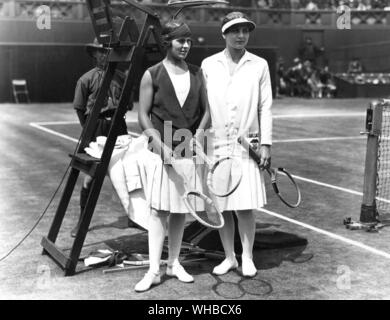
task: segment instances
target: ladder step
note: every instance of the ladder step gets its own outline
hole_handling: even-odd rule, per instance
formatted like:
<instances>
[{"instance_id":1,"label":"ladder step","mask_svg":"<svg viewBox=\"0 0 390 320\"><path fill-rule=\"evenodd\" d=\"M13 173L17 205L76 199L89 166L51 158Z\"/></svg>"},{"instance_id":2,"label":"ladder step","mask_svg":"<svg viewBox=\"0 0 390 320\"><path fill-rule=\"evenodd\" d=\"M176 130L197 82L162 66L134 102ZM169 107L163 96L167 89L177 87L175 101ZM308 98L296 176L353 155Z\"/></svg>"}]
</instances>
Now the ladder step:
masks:
<instances>
[{"instance_id":1,"label":"ladder step","mask_svg":"<svg viewBox=\"0 0 390 320\"><path fill-rule=\"evenodd\" d=\"M129 48L135 46L136 44L136 42L129 41L125 40L127 41L120 41L115 48L118 50L121 50L125 48Z\"/></svg>"},{"instance_id":2,"label":"ladder step","mask_svg":"<svg viewBox=\"0 0 390 320\"><path fill-rule=\"evenodd\" d=\"M134 46L132 46L132 43L128 42L129 47L122 47L123 44L121 42L121 47L119 47L114 51L111 52L108 58L108 61L111 62L128 62L132 60Z\"/></svg>"},{"instance_id":3,"label":"ladder step","mask_svg":"<svg viewBox=\"0 0 390 320\"><path fill-rule=\"evenodd\" d=\"M156 44L150 44L146 46L145 45L146 53L158 53L162 54L161 53L159 46Z\"/></svg>"},{"instance_id":4,"label":"ladder step","mask_svg":"<svg viewBox=\"0 0 390 320\"><path fill-rule=\"evenodd\" d=\"M73 159L71 165L72 167L89 175L92 177L94 177L96 170L97 166L101 163L100 159L95 158L85 153L77 153L75 154L69 154L69 156Z\"/></svg>"},{"instance_id":5,"label":"ladder step","mask_svg":"<svg viewBox=\"0 0 390 320\"><path fill-rule=\"evenodd\" d=\"M45 237L43 237L41 241L41 245L50 256L53 257L56 262L60 264L61 267L65 269L69 268L71 261L71 259L60 249L51 241Z\"/></svg>"},{"instance_id":6,"label":"ladder step","mask_svg":"<svg viewBox=\"0 0 390 320\"><path fill-rule=\"evenodd\" d=\"M77 153L75 154L69 154L70 157L84 164L92 164L99 163L100 161L100 159L96 158L91 156L86 153Z\"/></svg>"}]
</instances>

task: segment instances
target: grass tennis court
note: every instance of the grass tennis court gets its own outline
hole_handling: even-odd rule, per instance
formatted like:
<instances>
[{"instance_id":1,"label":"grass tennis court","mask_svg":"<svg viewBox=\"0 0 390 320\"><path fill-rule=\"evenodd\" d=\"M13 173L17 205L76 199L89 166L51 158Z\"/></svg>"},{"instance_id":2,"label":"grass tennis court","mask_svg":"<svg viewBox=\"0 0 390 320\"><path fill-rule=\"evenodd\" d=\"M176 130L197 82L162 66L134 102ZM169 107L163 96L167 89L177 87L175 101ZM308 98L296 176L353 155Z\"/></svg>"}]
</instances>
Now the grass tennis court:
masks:
<instances>
[{"instance_id":1,"label":"grass tennis court","mask_svg":"<svg viewBox=\"0 0 390 320\"><path fill-rule=\"evenodd\" d=\"M272 193L268 192L268 205L257 214L258 228L266 234L288 233L307 240L307 246L296 251L290 248L264 248L259 251L258 274L253 281L243 281L240 274L233 272L219 278L210 274L212 267L218 262L210 260L187 267L195 277L195 284L184 284L173 278L164 277L162 284L147 292L138 294L133 291L134 284L143 276L145 269L134 270L103 275L104 267L89 270L85 269L72 277L64 277L61 269L50 258L41 255L40 239L47 233L55 213L52 205L41 222L31 235L12 255L0 263L0 298L25 299L200 299L388 299L390 295L390 277L387 270L390 265L390 229L384 228L378 233L346 230L342 220L347 217L358 220L362 198L366 137L359 134L365 127L365 112L370 99L338 100L285 99L274 100L274 144L272 148L272 165L287 167L295 176L302 191L302 205L297 209L291 209L283 205ZM81 131L71 104L43 104L21 105L4 104L0 106L2 117L0 121L0 145L2 152L0 159L0 226L1 256L8 252L29 230L45 208L61 179L69 163L68 153L72 153ZM82 255L96 248L114 247L120 243L145 245L145 238L139 230L127 228L124 211L108 179L106 179L91 224L92 229L87 236ZM78 202L71 202L60 233L58 244L66 248L72 244L69 233L78 215ZM127 113L128 129L135 134L139 133L136 112ZM302 253L291 258L292 251Z\"/></svg>"}]
</instances>

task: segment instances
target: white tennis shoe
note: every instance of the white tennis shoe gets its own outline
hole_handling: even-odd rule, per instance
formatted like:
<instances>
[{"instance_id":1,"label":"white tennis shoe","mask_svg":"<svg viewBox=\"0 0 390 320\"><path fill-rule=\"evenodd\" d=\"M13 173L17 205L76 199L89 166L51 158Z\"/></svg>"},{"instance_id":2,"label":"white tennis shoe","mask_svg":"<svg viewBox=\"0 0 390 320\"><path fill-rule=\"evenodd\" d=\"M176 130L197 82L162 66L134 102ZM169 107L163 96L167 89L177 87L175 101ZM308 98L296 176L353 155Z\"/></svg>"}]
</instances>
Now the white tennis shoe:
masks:
<instances>
[{"instance_id":1,"label":"white tennis shoe","mask_svg":"<svg viewBox=\"0 0 390 320\"><path fill-rule=\"evenodd\" d=\"M257 269L252 259L246 258L242 258L242 273L244 277L255 277L257 273Z\"/></svg>"},{"instance_id":2,"label":"white tennis shoe","mask_svg":"<svg viewBox=\"0 0 390 320\"><path fill-rule=\"evenodd\" d=\"M194 282L194 278L189 274L187 273L181 264L173 264L175 265L167 266L166 274L169 276L172 276L178 278L178 280L183 282L188 283Z\"/></svg>"},{"instance_id":3,"label":"white tennis shoe","mask_svg":"<svg viewBox=\"0 0 390 320\"><path fill-rule=\"evenodd\" d=\"M226 258L224 261L213 269L212 273L216 275L223 275L227 273L231 270L235 269L238 267L238 263L235 257L234 260L233 260Z\"/></svg>"},{"instance_id":4,"label":"white tennis shoe","mask_svg":"<svg viewBox=\"0 0 390 320\"><path fill-rule=\"evenodd\" d=\"M154 285L158 284L161 282L161 278L159 273L155 273L151 271L148 271L145 275L143 279L136 284L135 289L136 292L143 292L149 290L153 284Z\"/></svg>"}]
</instances>

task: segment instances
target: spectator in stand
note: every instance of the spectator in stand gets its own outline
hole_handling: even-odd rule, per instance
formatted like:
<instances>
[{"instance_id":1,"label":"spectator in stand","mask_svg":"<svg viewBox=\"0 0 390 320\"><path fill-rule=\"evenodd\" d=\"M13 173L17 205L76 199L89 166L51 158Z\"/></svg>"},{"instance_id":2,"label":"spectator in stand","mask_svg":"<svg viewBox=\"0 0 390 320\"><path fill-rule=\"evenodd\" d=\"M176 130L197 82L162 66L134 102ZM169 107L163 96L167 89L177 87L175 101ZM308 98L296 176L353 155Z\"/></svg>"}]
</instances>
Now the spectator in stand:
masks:
<instances>
[{"instance_id":1,"label":"spectator in stand","mask_svg":"<svg viewBox=\"0 0 390 320\"><path fill-rule=\"evenodd\" d=\"M310 0L307 4L305 8L307 10L317 10L319 9L317 4L314 2Z\"/></svg>"},{"instance_id":2,"label":"spectator in stand","mask_svg":"<svg viewBox=\"0 0 390 320\"><path fill-rule=\"evenodd\" d=\"M351 8L353 7L353 0L352 1L352 2L347 0L339 0L338 3L338 7L343 6L344 6L344 5L349 7Z\"/></svg>"},{"instance_id":3,"label":"spectator in stand","mask_svg":"<svg viewBox=\"0 0 390 320\"><path fill-rule=\"evenodd\" d=\"M279 58L277 63L276 80L276 97L280 97L281 95L285 95L289 93L289 88L288 83L286 79L287 73L285 67L284 59L283 58Z\"/></svg>"},{"instance_id":4,"label":"spectator in stand","mask_svg":"<svg viewBox=\"0 0 390 320\"><path fill-rule=\"evenodd\" d=\"M326 2L325 9L336 10L337 8L337 4L338 6L337 0L329 0Z\"/></svg>"},{"instance_id":5,"label":"spectator in stand","mask_svg":"<svg viewBox=\"0 0 390 320\"><path fill-rule=\"evenodd\" d=\"M359 58L355 57L349 63L347 73L352 74L364 73L364 69L362 64Z\"/></svg>"},{"instance_id":6,"label":"spectator in stand","mask_svg":"<svg viewBox=\"0 0 390 320\"><path fill-rule=\"evenodd\" d=\"M290 96L301 96L305 94L305 90L306 82L304 78L303 69L303 67L300 59L298 57L294 59L294 63L293 66L288 69L286 77L287 83L288 86L290 90L289 89Z\"/></svg>"},{"instance_id":7,"label":"spectator in stand","mask_svg":"<svg viewBox=\"0 0 390 320\"><path fill-rule=\"evenodd\" d=\"M295 90L296 84L297 82L295 73L296 67L299 61L300 61L299 58L295 58L293 61L293 66L289 67L286 72L285 74L285 78L288 88L289 88L288 95L292 97L294 96L296 89ZM295 66L295 70L294 68Z\"/></svg>"},{"instance_id":8,"label":"spectator in stand","mask_svg":"<svg viewBox=\"0 0 390 320\"><path fill-rule=\"evenodd\" d=\"M290 7L290 5L289 0L268 0L268 4L270 9L289 9Z\"/></svg>"},{"instance_id":9,"label":"spectator in stand","mask_svg":"<svg viewBox=\"0 0 390 320\"><path fill-rule=\"evenodd\" d=\"M323 85L319 77L319 72L317 69L313 69L307 81L311 91L310 92L312 98L322 98L323 96Z\"/></svg>"},{"instance_id":10,"label":"spectator in stand","mask_svg":"<svg viewBox=\"0 0 390 320\"><path fill-rule=\"evenodd\" d=\"M322 47L320 48L316 45L315 45L310 37L306 37L304 43L299 50L299 57L302 61L309 60L315 68L317 64L317 58L324 53L324 48Z\"/></svg>"},{"instance_id":11,"label":"spectator in stand","mask_svg":"<svg viewBox=\"0 0 390 320\"><path fill-rule=\"evenodd\" d=\"M312 64L309 60L305 60L303 63L302 68L302 80L301 95L305 97L316 97L318 89L316 88L318 84L319 80L317 82L315 78L312 79L312 78L314 71Z\"/></svg>"},{"instance_id":12,"label":"spectator in stand","mask_svg":"<svg viewBox=\"0 0 390 320\"><path fill-rule=\"evenodd\" d=\"M268 6L269 9L273 9L277 8L277 3L276 6L275 5L275 0L267 0Z\"/></svg>"},{"instance_id":13,"label":"spectator in stand","mask_svg":"<svg viewBox=\"0 0 390 320\"><path fill-rule=\"evenodd\" d=\"M377 84L388 84L390 83L390 79L389 74L386 74L380 73L377 78Z\"/></svg>"},{"instance_id":14,"label":"spectator in stand","mask_svg":"<svg viewBox=\"0 0 390 320\"><path fill-rule=\"evenodd\" d=\"M295 10L300 9L300 0L290 0L290 3L291 9Z\"/></svg>"},{"instance_id":15,"label":"spectator in stand","mask_svg":"<svg viewBox=\"0 0 390 320\"><path fill-rule=\"evenodd\" d=\"M364 0L356 0L355 7L356 10L367 10L368 8L368 6L362 1Z\"/></svg>"},{"instance_id":16,"label":"spectator in stand","mask_svg":"<svg viewBox=\"0 0 390 320\"><path fill-rule=\"evenodd\" d=\"M275 0L272 2L276 3L274 5L275 8L284 9L291 9L291 0Z\"/></svg>"},{"instance_id":17,"label":"spectator in stand","mask_svg":"<svg viewBox=\"0 0 390 320\"><path fill-rule=\"evenodd\" d=\"M337 88L335 84L334 79L332 74L329 70L329 67L326 65L319 73L319 77L321 82L323 86L323 96L327 97L328 98L335 97Z\"/></svg>"},{"instance_id":18,"label":"spectator in stand","mask_svg":"<svg viewBox=\"0 0 390 320\"><path fill-rule=\"evenodd\" d=\"M261 0L257 1L257 7L261 9L268 9L269 7L268 1L266 0Z\"/></svg>"},{"instance_id":19,"label":"spectator in stand","mask_svg":"<svg viewBox=\"0 0 390 320\"><path fill-rule=\"evenodd\" d=\"M252 7L252 0L229 0L230 5L234 7Z\"/></svg>"},{"instance_id":20,"label":"spectator in stand","mask_svg":"<svg viewBox=\"0 0 390 320\"><path fill-rule=\"evenodd\" d=\"M374 9L384 9L388 4L387 5L387 0L371 0L371 8Z\"/></svg>"}]
</instances>

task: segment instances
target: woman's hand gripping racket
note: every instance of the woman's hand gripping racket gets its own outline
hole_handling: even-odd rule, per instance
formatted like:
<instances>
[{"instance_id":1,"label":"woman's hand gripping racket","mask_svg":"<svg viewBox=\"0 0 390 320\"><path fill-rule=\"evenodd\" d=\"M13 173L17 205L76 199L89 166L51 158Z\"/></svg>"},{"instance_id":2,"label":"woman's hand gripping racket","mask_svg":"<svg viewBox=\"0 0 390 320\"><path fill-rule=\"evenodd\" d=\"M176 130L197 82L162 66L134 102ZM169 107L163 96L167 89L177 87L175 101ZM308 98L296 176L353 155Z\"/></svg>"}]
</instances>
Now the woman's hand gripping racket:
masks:
<instances>
[{"instance_id":1,"label":"woman's hand gripping racket","mask_svg":"<svg viewBox=\"0 0 390 320\"><path fill-rule=\"evenodd\" d=\"M176 171L176 173L183 178L185 192L183 198L184 203L192 216L200 223L207 227L215 229L221 229L224 225L224 219L221 212L217 206L215 201L199 190L193 187L188 177L194 173L194 179L196 179L196 165L192 158L190 161L190 165L179 165L176 159L172 156L171 161L172 168Z\"/></svg>"},{"instance_id":2,"label":"woman's hand gripping racket","mask_svg":"<svg viewBox=\"0 0 390 320\"><path fill-rule=\"evenodd\" d=\"M214 196L222 197L226 197L232 194L238 187L241 181L242 177L242 167L240 162L235 158L227 156L219 158L215 161L211 161L208 157L203 151L203 147L194 137L193 142L193 148L195 153L207 166L207 174L206 183L209 190Z\"/></svg>"},{"instance_id":3,"label":"woman's hand gripping racket","mask_svg":"<svg viewBox=\"0 0 390 320\"><path fill-rule=\"evenodd\" d=\"M301 193L299 188L296 182L288 171L283 168L266 168L266 170L270 176L273 189L276 194L280 199L283 203L292 208L295 208L299 206L301 201ZM247 141L244 137L239 137L238 142L249 152L249 156L260 166L260 158L253 148Z\"/></svg>"}]
</instances>

